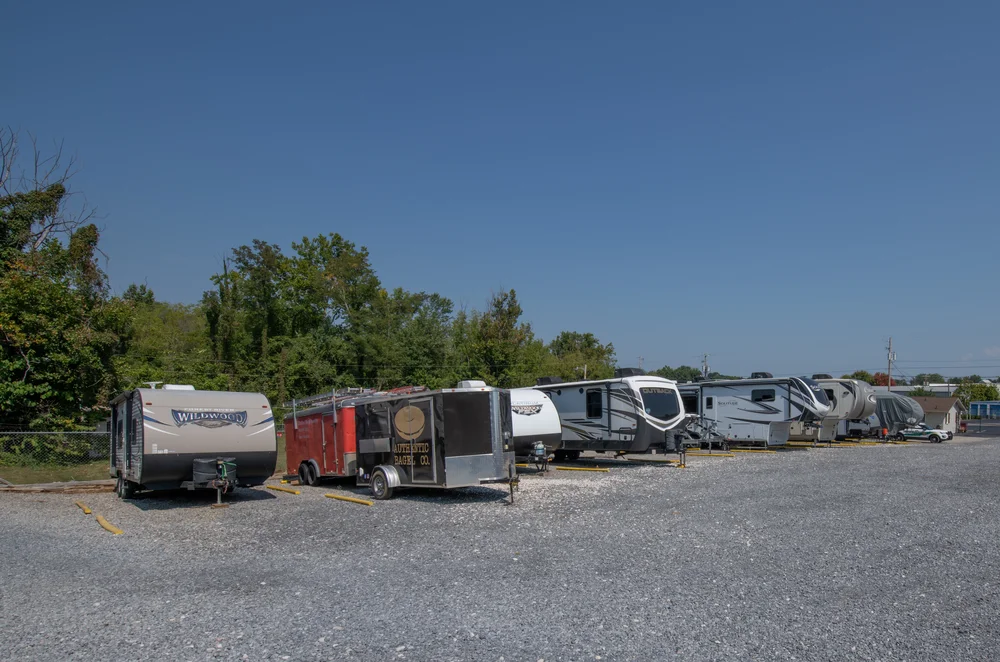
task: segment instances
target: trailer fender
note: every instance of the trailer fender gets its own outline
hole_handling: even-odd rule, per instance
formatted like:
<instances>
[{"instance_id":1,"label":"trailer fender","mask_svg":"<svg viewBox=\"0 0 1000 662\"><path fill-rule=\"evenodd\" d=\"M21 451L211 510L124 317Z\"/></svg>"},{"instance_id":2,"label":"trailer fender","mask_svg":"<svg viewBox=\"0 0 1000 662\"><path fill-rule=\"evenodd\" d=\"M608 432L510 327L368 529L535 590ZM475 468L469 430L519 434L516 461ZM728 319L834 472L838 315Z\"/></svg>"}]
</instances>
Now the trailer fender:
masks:
<instances>
[{"instance_id":1,"label":"trailer fender","mask_svg":"<svg viewBox=\"0 0 1000 662\"><path fill-rule=\"evenodd\" d=\"M390 488L394 488L399 487L401 483L400 478L395 466L391 465L379 465L373 470L381 469L385 474Z\"/></svg>"}]
</instances>

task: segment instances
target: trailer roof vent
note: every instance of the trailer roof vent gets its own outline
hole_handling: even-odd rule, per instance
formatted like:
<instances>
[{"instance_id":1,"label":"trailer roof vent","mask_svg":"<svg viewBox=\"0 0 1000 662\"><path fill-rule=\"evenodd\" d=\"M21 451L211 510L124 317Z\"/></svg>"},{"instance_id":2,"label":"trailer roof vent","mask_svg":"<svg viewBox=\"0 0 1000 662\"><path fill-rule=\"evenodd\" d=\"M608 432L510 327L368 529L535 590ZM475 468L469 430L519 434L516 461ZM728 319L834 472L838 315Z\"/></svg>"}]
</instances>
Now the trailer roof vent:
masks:
<instances>
[{"instance_id":1,"label":"trailer roof vent","mask_svg":"<svg viewBox=\"0 0 1000 662\"><path fill-rule=\"evenodd\" d=\"M563 382L561 378L557 376L543 376L536 379L536 385L548 385L559 384Z\"/></svg>"},{"instance_id":2,"label":"trailer roof vent","mask_svg":"<svg viewBox=\"0 0 1000 662\"><path fill-rule=\"evenodd\" d=\"M773 378L773 374L766 372L752 372L750 379L768 379Z\"/></svg>"},{"instance_id":3,"label":"trailer roof vent","mask_svg":"<svg viewBox=\"0 0 1000 662\"><path fill-rule=\"evenodd\" d=\"M646 374L646 372L640 368L628 367L623 368L616 368L614 372L614 377L618 378L634 376L642 376Z\"/></svg>"},{"instance_id":4,"label":"trailer roof vent","mask_svg":"<svg viewBox=\"0 0 1000 662\"><path fill-rule=\"evenodd\" d=\"M818 373L820 374L813 374L812 377L813 380L824 379L832 379L832 375L823 373Z\"/></svg>"},{"instance_id":5,"label":"trailer roof vent","mask_svg":"<svg viewBox=\"0 0 1000 662\"><path fill-rule=\"evenodd\" d=\"M196 389L193 385L171 384L165 384L162 386L162 390L192 391Z\"/></svg>"},{"instance_id":6,"label":"trailer roof vent","mask_svg":"<svg viewBox=\"0 0 1000 662\"><path fill-rule=\"evenodd\" d=\"M479 380L464 380L459 382L457 388L485 388L486 384L485 381Z\"/></svg>"}]
</instances>

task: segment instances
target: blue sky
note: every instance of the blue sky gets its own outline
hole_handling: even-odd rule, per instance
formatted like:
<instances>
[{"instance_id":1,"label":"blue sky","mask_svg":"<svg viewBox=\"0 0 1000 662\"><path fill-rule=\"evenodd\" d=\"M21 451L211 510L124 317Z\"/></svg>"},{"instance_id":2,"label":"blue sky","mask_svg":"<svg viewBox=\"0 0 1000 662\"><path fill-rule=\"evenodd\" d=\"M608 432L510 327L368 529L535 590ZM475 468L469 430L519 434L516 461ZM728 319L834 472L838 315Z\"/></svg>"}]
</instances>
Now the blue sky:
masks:
<instances>
[{"instance_id":1,"label":"blue sky","mask_svg":"<svg viewBox=\"0 0 1000 662\"><path fill-rule=\"evenodd\" d=\"M991 2L673 3L256 3L69 3L17 3L6 10L0 122L66 143L83 166L74 183L103 214L103 247L114 289L146 281L162 300L196 302L230 249L258 237L289 249L300 237L335 231L367 247L385 285L440 292L462 305L481 309L492 290L514 287L536 332L547 340L563 329L590 331L615 344L622 365L694 364L708 351L713 368L734 374L835 372L884 366L884 340L892 334L902 371L1000 374L999 311L994 304L1000 176L999 4Z\"/></svg>"}]
</instances>

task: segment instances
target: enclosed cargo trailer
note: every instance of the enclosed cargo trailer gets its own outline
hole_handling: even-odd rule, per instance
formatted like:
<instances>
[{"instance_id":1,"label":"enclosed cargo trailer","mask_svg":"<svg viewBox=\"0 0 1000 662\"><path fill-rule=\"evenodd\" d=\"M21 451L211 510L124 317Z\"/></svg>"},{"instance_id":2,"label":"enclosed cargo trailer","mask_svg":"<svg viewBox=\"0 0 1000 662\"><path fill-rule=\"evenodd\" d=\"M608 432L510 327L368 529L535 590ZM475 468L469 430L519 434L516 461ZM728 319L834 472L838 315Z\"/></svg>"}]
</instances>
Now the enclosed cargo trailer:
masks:
<instances>
[{"instance_id":1,"label":"enclosed cargo trailer","mask_svg":"<svg viewBox=\"0 0 1000 662\"><path fill-rule=\"evenodd\" d=\"M404 393L388 393L348 395L322 405L286 416L285 424L288 470L297 470L303 483L313 484L323 477L355 476L356 484L369 487L376 499L388 499L396 488L407 487L456 488L516 480L510 391L485 386L480 382L462 382L458 388L435 391L409 389Z\"/></svg>"},{"instance_id":2,"label":"enclosed cargo trailer","mask_svg":"<svg viewBox=\"0 0 1000 662\"><path fill-rule=\"evenodd\" d=\"M140 490L189 489L206 488L226 492L240 486L260 485L274 473L277 453L273 414L266 396L256 393L197 391L189 386L167 385L160 389L148 388L130 390L112 400L110 474L117 479L116 492L123 498L130 498Z\"/></svg>"}]
</instances>

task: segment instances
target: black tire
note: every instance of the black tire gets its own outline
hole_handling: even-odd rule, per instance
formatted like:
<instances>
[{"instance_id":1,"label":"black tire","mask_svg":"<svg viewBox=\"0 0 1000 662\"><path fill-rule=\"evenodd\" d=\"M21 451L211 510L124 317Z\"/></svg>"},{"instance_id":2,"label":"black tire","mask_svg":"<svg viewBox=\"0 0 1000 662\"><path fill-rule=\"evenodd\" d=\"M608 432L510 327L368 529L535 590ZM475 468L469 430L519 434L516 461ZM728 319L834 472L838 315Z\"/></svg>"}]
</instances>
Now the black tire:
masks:
<instances>
[{"instance_id":1,"label":"black tire","mask_svg":"<svg viewBox=\"0 0 1000 662\"><path fill-rule=\"evenodd\" d=\"M118 475L115 487L115 493L119 498L123 498L124 491L123 486L124 481L122 476Z\"/></svg>"},{"instance_id":2,"label":"black tire","mask_svg":"<svg viewBox=\"0 0 1000 662\"><path fill-rule=\"evenodd\" d=\"M130 500L135 498L138 491L135 484L127 480L123 480L122 491L120 495L122 499Z\"/></svg>"},{"instance_id":3,"label":"black tire","mask_svg":"<svg viewBox=\"0 0 1000 662\"><path fill-rule=\"evenodd\" d=\"M390 484L386 474L383 469L376 469L371 476L370 489L373 496L376 500L385 500L391 498L393 493L393 489Z\"/></svg>"},{"instance_id":4,"label":"black tire","mask_svg":"<svg viewBox=\"0 0 1000 662\"><path fill-rule=\"evenodd\" d=\"M300 484L308 486L315 486L318 479L310 462L304 462L300 464L298 472Z\"/></svg>"},{"instance_id":5,"label":"black tire","mask_svg":"<svg viewBox=\"0 0 1000 662\"><path fill-rule=\"evenodd\" d=\"M931 438L932 443L941 443L943 440L941 436L937 435L932 435Z\"/></svg>"}]
</instances>

